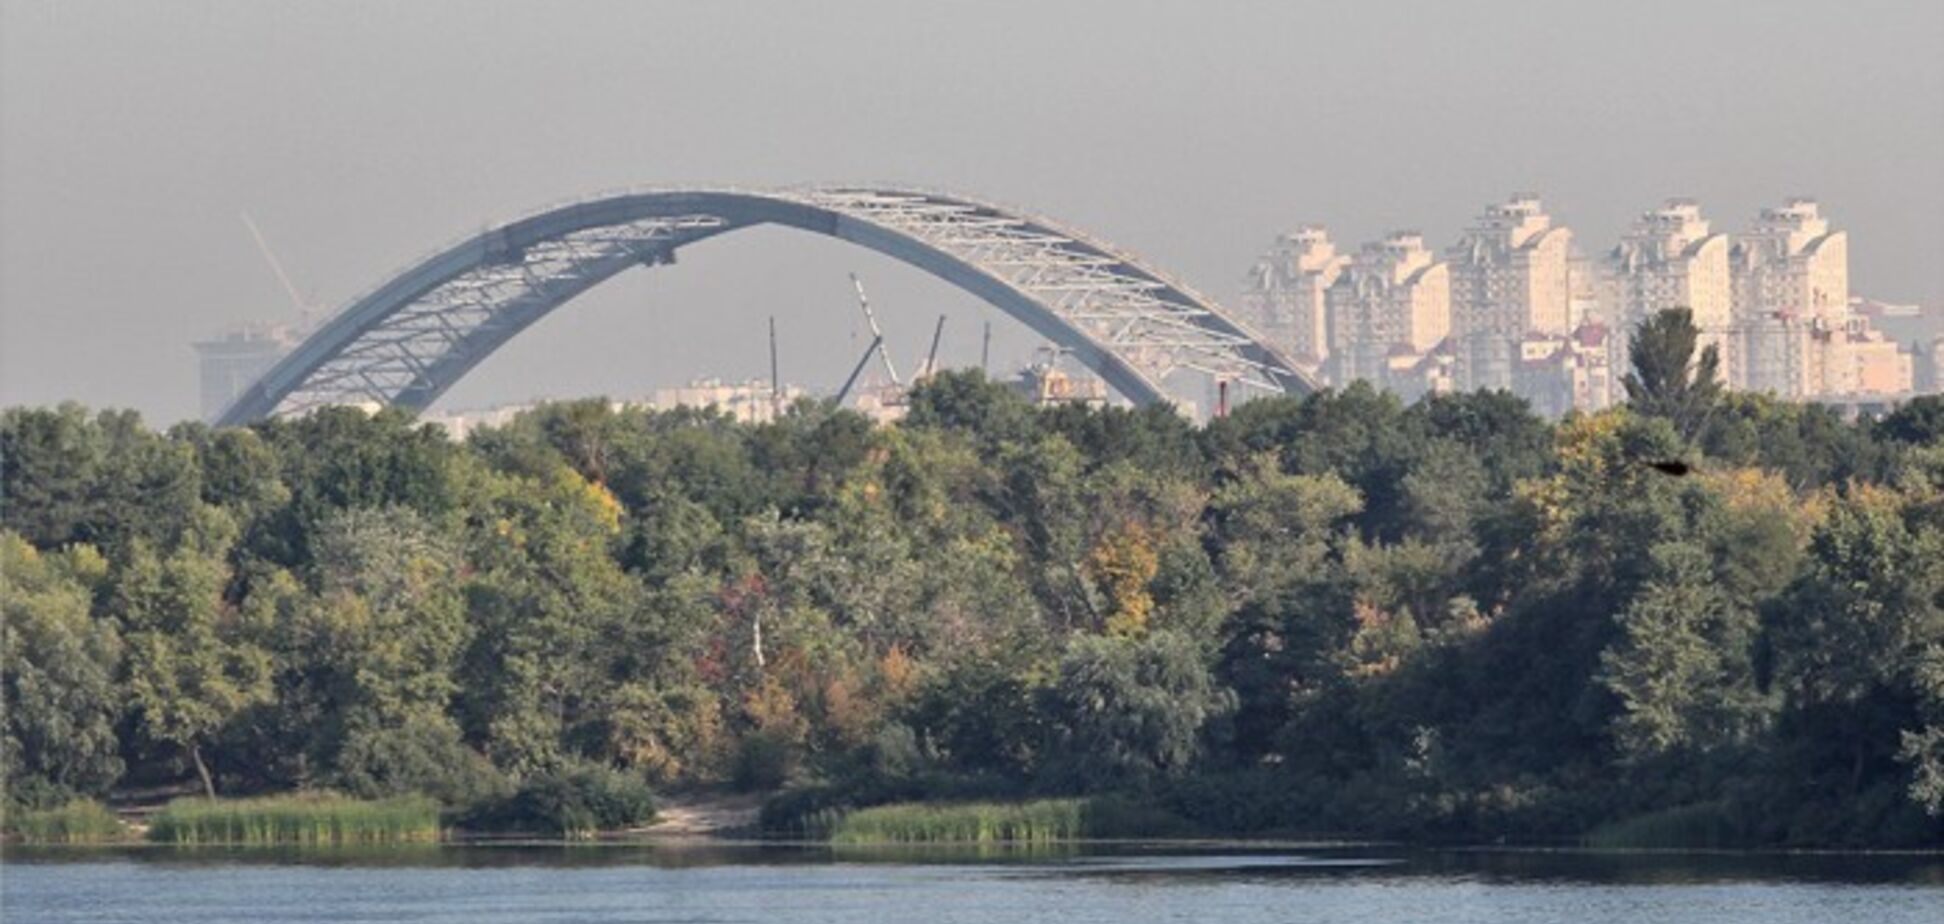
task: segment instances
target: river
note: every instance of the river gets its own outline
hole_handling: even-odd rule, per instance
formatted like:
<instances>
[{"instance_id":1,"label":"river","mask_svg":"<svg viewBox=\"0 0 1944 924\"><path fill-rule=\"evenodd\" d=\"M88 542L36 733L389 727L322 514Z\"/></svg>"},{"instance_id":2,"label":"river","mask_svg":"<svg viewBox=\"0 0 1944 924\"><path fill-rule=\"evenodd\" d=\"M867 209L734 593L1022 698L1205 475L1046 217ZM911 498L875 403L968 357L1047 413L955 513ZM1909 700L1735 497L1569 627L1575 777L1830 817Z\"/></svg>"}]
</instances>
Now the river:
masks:
<instances>
[{"instance_id":1,"label":"river","mask_svg":"<svg viewBox=\"0 0 1944 924\"><path fill-rule=\"evenodd\" d=\"M9 924L56 922L227 924L231 922L747 922L1056 922L1458 922L1596 924L1600 922L1937 923L1944 920L1944 857L1908 855L1641 854L1519 851L1409 851L1370 847L1170 845L1100 846L1037 853L836 852L824 847L619 845L442 847L372 851L277 851L165 848L9 849L0 868L0 915Z\"/></svg>"}]
</instances>

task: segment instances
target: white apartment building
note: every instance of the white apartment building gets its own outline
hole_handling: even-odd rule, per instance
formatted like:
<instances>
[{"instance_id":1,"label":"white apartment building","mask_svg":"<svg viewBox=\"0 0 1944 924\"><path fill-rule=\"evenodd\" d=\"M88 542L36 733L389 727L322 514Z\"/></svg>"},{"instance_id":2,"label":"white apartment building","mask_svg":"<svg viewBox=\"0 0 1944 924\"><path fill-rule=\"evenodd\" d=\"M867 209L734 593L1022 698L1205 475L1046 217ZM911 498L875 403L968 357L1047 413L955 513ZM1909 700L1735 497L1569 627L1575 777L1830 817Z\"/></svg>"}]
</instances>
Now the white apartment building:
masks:
<instances>
[{"instance_id":1,"label":"white apartment building","mask_svg":"<svg viewBox=\"0 0 1944 924\"><path fill-rule=\"evenodd\" d=\"M1752 227L1734 245L1731 252L1735 322L1738 344L1730 380L1739 388L1798 398L1818 394L1850 394L1857 389L1845 348L1850 339L1847 232L1832 230L1813 199L1792 198L1779 208L1763 209Z\"/></svg>"},{"instance_id":2,"label":"white apartment building","mask_svg":"<svg viewBox=\"0 0 1944 924\"><path fill-rule=\"evenodd\" d=\"M1605 280L1608 288L1609 320L1615 330L1611 368L1624 370L1628 366L1626 349L1636 325L1664 309L1688 307L1701 334L1696 351L1714 345L1722 354L1723 378L1734 361L1730 339L1733 316L1733 297L1727 235L1713 232L1694 199L1669 199L1661 208L1644 213L1607 258Z\"/></svg>"},{"instance_id":3,"label":"white apartment building","mask_svg":"<svg viewBox=\"0 0 1944 924\"><path fill-rule=\"evenodd\" d=\"M1445 253L1450 273L1451 327L1457 388L1513 388L1515 367L1511 356L1529 335L1564 336L1573 324L1569 266L1572 237L1570 229L1554 225L1537 195L1521 192L1504 203L1489 206L1462 238Z\"/></svg>"},{"instance_id":4,"label":"white apartment building","mask_svg":"<svg viewBox=\"0 0 1944 924\"><path fill-rule=\"evenodd\" d=\"M1242 302L1243 319L1297 362L1313 368L1321 366L1328 358L1329 346L1326 294L1351 259L1337 252L1322 225L1302 225L1296 230L1279 236L1273 246L1251 269Z\"/></svg>"},{"instance_id":5,"label":"white apartment building","mask_svg":"<svg viewBox=\"0 0 1944 924\"><path fill-rule=\"evenodd\" d=\"M1426 355L1446 338L1451 328L1451 291L1449 267L1425 247L1420 232L1398 231L1379 242L1364 245L1326 292L1330 380L1340 386L1360 377L1383 385L1389 372L1401 359Z\"/></svg>"}]
</instances>

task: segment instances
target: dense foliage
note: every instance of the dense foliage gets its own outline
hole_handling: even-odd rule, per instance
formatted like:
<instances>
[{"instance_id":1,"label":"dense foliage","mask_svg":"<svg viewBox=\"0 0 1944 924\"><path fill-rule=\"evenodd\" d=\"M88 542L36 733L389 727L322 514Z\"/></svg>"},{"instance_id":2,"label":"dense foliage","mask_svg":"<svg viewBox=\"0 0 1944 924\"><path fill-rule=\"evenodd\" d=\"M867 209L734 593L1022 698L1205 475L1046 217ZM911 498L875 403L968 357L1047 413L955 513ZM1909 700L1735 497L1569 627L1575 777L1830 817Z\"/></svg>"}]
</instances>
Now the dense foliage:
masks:
<instances>
[{"instance_id":1,"label":"dense foliage","mask_svg":"<svg viewBox=\"0 0 1944 924\"><path fill-rule=\"evenodd\" d=\"M1504 393L1434 397L1408 407L1366 388L1250 403L1200 429L1166 409L1037 409L975 374L946 373L917 391L904 424L875 429L859 416L803 402L776 424L740 425L707 412L614 410L599 400L551 405L460 444L399 414L339 410L242 429L147 429L129 413L15 408L0 418L4 482L4 775L13 802L44 807L130 785L185 781L225 794L322 788L374 799L411 793L585 827L652 813L641 784L788 787L805 812L923 797L1006 799L1121 791L1216 830L1330 830L1432 837L1574 837L1635 818L1703 818L1714 841L1802 844L1938 844L1944 829L1944 411L1926 398L1879 422L1848 423L1827 409L1654 385L1666 407L1544 421ZM1670 458L1694 466L1681 478L1642 464Z\"/></svg>"}]
</instances>

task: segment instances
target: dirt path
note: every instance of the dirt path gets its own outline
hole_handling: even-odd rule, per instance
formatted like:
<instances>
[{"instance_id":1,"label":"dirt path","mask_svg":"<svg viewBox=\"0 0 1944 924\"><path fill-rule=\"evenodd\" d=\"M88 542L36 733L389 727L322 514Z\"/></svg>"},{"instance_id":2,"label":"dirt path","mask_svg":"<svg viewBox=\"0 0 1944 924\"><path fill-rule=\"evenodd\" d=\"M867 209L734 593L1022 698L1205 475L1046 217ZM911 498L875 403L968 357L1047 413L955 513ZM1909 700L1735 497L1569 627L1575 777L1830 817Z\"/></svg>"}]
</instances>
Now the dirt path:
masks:
<instances>
[{"instance_id":1,"label":"dirt path","mask_svg":"<svg viewBox=\"0 0 1944 924\"><path fill-rule=\"evenodd\" d=\"M698 837L748 835L756 831L761 802L761 796L742 794L681 794L664 796L658 806L657 823L630 833L678 837Z\"/></svg>"}]
</instances>

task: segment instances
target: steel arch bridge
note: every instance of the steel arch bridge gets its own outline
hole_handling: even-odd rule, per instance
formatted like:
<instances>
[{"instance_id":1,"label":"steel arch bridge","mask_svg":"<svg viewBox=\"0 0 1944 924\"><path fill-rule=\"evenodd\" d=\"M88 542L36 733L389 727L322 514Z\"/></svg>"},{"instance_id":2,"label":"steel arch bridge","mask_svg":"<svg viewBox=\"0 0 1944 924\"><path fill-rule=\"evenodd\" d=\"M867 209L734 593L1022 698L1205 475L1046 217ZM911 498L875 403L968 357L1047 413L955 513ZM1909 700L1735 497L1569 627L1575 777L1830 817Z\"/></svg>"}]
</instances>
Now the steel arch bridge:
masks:
<instances>
[{"instance_id":1,"label":"steel arch bridge","mask_svg":"<svg viewBox=\"0 0 1944 924\"><path fill-rule=\"evenodd\" d=\"M1227 382L1242 393L1305 393L1314 387L1309 376L1206 298L1104 242L1026 213L954 195L890 188L814 187L773 190L722 188L630 192L562 205L484 232L415 264L355 301L308 336L225 409L216 423L234 425L335 404L370 404L422 410L504 343L557 307L629 267L672 264L677 248L738 229L769 223L844 239L918 267L984 300L1066 349L1126 398L1139 403L1167 400L1178 375L1188 371Z\"/></svg>"}]
</instances>

